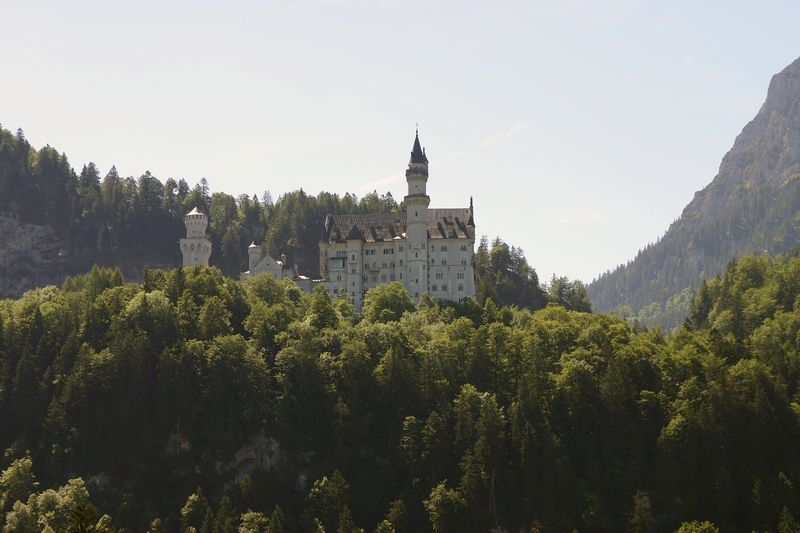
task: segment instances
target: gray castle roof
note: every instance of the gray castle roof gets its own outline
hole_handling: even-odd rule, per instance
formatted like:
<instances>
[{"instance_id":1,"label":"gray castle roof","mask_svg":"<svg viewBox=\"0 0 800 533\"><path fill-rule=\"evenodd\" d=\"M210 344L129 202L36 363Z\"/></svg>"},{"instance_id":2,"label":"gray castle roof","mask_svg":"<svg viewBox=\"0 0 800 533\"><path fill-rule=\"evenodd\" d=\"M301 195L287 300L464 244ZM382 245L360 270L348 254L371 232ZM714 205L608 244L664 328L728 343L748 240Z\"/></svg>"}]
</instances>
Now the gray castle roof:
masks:
<instances>
[{"instance_id":1,"label":"gray castle roof","mask_svg":"<svg viewBox=\"0 0 800 533\"><path fill-rule=\"evenodd\" d=\"M341 242L357 239L367 243L376 242L386 242L405 238L406 226L406 211L392 213L332 215L326 218L326 226L322 237L323 241ZM475 229L470 208L430 208L428 212L428 222L427 226L429 239L441 239L474 238Z\"/></svg>"}]
</instances>

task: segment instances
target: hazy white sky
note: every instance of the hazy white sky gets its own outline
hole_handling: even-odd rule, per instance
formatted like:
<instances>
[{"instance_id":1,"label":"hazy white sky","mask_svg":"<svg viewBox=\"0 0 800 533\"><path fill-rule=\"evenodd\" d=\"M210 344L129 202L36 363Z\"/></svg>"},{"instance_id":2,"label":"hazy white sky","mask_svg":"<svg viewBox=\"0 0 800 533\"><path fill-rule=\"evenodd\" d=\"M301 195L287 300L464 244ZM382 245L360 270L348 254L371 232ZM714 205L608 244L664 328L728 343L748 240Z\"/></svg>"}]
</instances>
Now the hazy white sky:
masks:
<instances>
[{"instance_id":1,"label":"hazy white sky","mask_svg":"<svg viewBox=\"0 0 800 533\"><path fill-rule=\"evenodd\" d=\"M0 2L0 36L5 44L0 67L0 124L10 130L21 128L35 147L48 144L67 154L75 170L93 160L104 175L113 164L123 176L138 176L148 170L160 179L184 178L192 185L205 176L215 192L279 195L302 187L307 193L390 191L398 201L406 194L404 178L416 122L430 161L429 193L432 207L464 207L474 195L477 233L500 237L523 250L543 281L555 273L586 281L634 257L638 249L660 237L694 195L715 176L721 158L763 102L770 77L800 55L800 2L596 0L529 1L370 0L119 2L100 1Z\"/></svg>"}]
</instances>

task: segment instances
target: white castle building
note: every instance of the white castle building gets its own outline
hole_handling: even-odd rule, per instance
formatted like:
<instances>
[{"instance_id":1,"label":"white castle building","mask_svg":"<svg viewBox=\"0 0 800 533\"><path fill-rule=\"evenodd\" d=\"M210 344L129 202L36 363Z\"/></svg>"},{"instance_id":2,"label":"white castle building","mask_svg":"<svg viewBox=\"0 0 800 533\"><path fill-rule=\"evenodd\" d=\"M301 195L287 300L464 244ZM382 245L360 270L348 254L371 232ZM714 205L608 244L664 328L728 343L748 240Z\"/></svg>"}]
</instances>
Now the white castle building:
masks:
<instances>
[{"instance_id":1,"label":"white castle building","mask_svg":"<svg viewBox=\"0 0 800 533\"><path fill-rule=\"evenodd\" d=\"M428 177L428 160L416 134L406 175L408 193L404 199L404 210L393 213L342 215L330 215L326 217L324 234L320 243L320 271L324 283L331 292L351 294L356 309L361 309L364 295L370 288L393 281L399 281L417 301L426 290L435 300L459 301L466 297L475 297L473 258L475 232L472 199L469 208L429 208L430 198L426 193Z\"/></svg>"},{"instance_id":2,"label":"white castle building","mask_svg":"<svg viewBox=\"0 0 800 533\"><path fill-rule=\"evenodd\" d=\"M209 218L195 207L184 217L187 234L186 238L182 238L179 242L183 260L183 267L192 267L196 265L208 266L209 258L212 251L212 244L205 236Z\"/></svg>"},{"instance_id":3,"label":"white castle building","mask_svg":"<svg viewBox=\"0 0 800 533\"><path fill-rule=\"evenodd\" d=\"M283 261L276 260L267 254L261 257L261 248L253 242L248 248L249 270L240 274L240 280L243 281L252 276L262 273L267 273L271 274L279 280L289 277L294 277L294 272L290 269L286 268Z\"/></svg>"}]
</instances>

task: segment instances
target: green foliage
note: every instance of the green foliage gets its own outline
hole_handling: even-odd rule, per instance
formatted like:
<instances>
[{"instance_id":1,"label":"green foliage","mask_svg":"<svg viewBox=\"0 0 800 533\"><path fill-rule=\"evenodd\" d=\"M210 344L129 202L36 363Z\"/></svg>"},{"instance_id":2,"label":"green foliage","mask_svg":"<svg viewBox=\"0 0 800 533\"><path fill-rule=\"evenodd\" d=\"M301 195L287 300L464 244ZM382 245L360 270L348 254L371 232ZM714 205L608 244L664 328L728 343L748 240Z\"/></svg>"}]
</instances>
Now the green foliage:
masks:
<instances>
[{"instance_id":1,"label":"green foliage","mask_svg":"<svg viewBox=\"0 0 800 533\"><path fill-rule=\"evenodd\" d=\"M473 300L462 307L422 299L418 308L394 285L369 294L363 320L345 312L323 289L306 296L293 283L262 275L239 284L214 267L148 272L146 284L121 284L114 273L98 269L61 289L49 286L0 303L0 448L7 449L0 475L3 521L8 531L66 530L72 509L89 503L88 486L99 509L129 531L289 531L298 530L459 531L536 528L542 531L673 531L697 517L728 531L793 530L800 508L797 489L800 477L800 318L800 258L744 257L692 296L692 318L674 334L633 326L620 317L574 311L553 303L535 311ZM110 527L109 519L81 517L83 527Z\"/></svg>"},{"instance_id":2,"label":"green foliage","mask_svg":"<svg viewBox=\"0 0 800 533\"><path fill-rule=\"evenodd\" d=\"M686 522L682 523L680 527L676 531L676 533L719 533L719 529L712 524L712 523L708 521L701 522L695 521L690 522Z\"/></svg>"},{"instance_id":3,"label":"green foliage","mask_svg":"<svg viewBox=\"0 0 800 533\"><path fill-rule=\"evenodd\" d=\"M29 495L33 493L38 485L32 470L32 461L29 456L13 461L9 467L0 473L0 512L11 508L16 501L26 501Z\"/></svg>"},{"instance_id":4,"label":"green foliage","mask_svg":"<svg viewBox=\"0 0 800 533\"><path fill-rule=\"evenodd\" d=\"M115 264L126 263L142 268L147 264L179 264L180 256L175 240L185 233L183 216L195 206L209 216L208 232L214 251L209 261L231 277L246 268L246 248L253 241L259 242L266 251L276 256L285 254L288 265L298 265L302 272L317 275L319 266L317 242L323 231L325 215L397 211L398 205L389 193L379 196L375 191L359 199L349 193L343 196L322 192L316 196L306 194L302 189L285 194L273 202L267 191L261 200L256 196L241 195L236 197L220 192L209 194L209 185L204 178L192 188L183 180L168 179L163 183L149 172L137 177L121 177L114 166L103 176L92 162L84 166L79 175L72 169L65 155L48 146L38 150L31 147L20 129L16 135L0 127L0 213L13 215L21 221L49 226L72 247L73 269L90 268L93 263ZM148 293L151 289L149 280L144 280Z\"/></svg>"},{"instance_id":5,"label":"green foliage","mask_svg":"<svg viewBox=\"0 0 800 533\"><path fill-rule=\"evenodd\" d=\"M480 241L478 249L475 254L475 270L477 302L483 306L488 298L502 306L513 305L531 310L543 308L547 303L547 296L540 286L538 277L534 269L528 265L522 250L509 245L497 237L493 242L490 250L487 237L483 236Z\"/></svg>"},{"instance_id":6,"label":"green foliage","mask_svg":"<svg viewBox=\"0 0 800 533\"><path fill-rule=\"evenodd\" d=\"M370 322L380 322L384 323L397 321L402 317L403 313L414 311L416 307L411 297L408 292L402 284L398 282L390 282L392 283L379 285L367 291L365 295L362 312L364 319Z\"/></svg>"}]
</instances>

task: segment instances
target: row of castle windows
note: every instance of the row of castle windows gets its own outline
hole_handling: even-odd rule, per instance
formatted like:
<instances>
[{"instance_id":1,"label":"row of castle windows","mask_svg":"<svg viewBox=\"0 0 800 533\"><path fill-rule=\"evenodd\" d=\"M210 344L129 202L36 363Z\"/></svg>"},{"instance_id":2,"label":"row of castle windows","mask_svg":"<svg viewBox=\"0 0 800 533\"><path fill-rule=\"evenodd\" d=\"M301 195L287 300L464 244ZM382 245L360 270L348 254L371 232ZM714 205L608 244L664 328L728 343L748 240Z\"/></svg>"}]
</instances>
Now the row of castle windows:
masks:
<instances>
[{"instance_id":1,"label":"row of castle windows","mask_svg":"<svg viewBox=\"0 0 800 533\"><path fill-rule=\"evenodd\" d=\"M445 284L441 285L441 289L442 293L447 291L447 286L448 285ZM434 284L433 286L432 284L431 291L433 292L437 292L438 286ZM462 291L463 293L464 287L462 283L457 286L458 290L458 291Z\"/></svg>"},{"instance_id":2,"label":"row of castle windows","mask_svg":"<svg viewBox=\"0 0 800 533\"><path fill-rule=\"evenodd\" d=\"M460 246L460 250L463 251L467 251L467 245L465 244L461 244ZM443 252L447 251L447 245L441 245L441 246L440 250ZM431 251L435 251L435 245L431 244Z\"/></svg>"},{"instance_id":3,"label":"row of castle windows","mask_svg":"<svg viewBox=\"0 0 800 533\"><path fill-rule=\"evenodd\" d=\"M467 261L466 257L461 259L461 263L462 267L467 265ZM444 258L442 259L441 260L441 266L446 266L447 264L446 259ZM435 258L431 258L430 263L432 266L435 265Z\"/></svg>"},{"instance_id":4,"label":"row of castle windows","mask_svg":"<svg viewBox=\"0 0 800 533\"><path fill-rule=\"evenodd\" d=\"M376 253L376 249L372 248L364 250L364 254L365 256L370 255L375 255ZM382 248L383 252L381 252L385 255L394 254L394 248ZM400 245L399 250L401 252L403 251L403 247L401 246ZM355 255L353 254L351 259L355 261Z\"/></svg>"},{"instance_id":5,"label":"row of castle windows","mask_svg":"<svg viewBox=\"0 0 800 533\"><path fill-rule=\"evenodd\" d=\"M369 248L364 250L364 255L367 256L372 255L376 255L376 248ZM382 248L382 254L387 255L394 254L394 248ZM345 250L336 250L336 257L347 257L347 251ZM469 247L465 244L460 244L460 251L467 251ZM448 250L447 245L440 245L440 251L445 252ZM401 244L398 248L398 252L403 252L405 247ZM431 245L431 251L435 251L435 245ZM355 254L351 254L351 260L355 260Z\"/></svg>"},{"instance_id":6,"label":"row of castle windows","mask_svg":"<svg viewBox=\"0 0 800 533\"><path fill-rule=\"evenodd\" d=\"M383 273L380 277L380 282L387 282L387 275ZM371 282L378 282L378 276L374 274L371 278ZM396 280L394 272L389 277L389 281L394 281ZM363 276L363 282L369 282L369 276ZM402 280L402 272L399 276L399 279Z\"/></svg>"}]
</instances>

